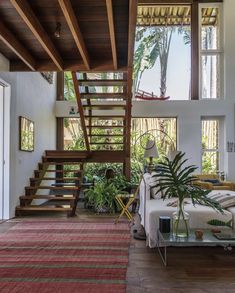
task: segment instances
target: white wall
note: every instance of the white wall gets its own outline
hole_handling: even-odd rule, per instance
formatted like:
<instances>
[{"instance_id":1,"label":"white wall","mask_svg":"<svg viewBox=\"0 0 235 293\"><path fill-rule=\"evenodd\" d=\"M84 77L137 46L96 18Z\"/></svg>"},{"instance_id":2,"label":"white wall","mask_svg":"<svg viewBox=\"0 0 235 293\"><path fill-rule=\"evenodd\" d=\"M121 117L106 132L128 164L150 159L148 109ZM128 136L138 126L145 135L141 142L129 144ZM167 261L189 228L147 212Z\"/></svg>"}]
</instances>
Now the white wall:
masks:
<instances>
[{"instance_id":1,"label":"white wall","mask_svg":"<svg viewBox=\"0 0 235 293\"><path fill-rule=\"evenodd\" d=\"M40 73L0 73L0 78L1 78L11 85L11 110L10 133L10 142L11 146L10 153L11 157L10 166L10 217L14 216L15 210L15 206L19 204L19 196L24 194L24 187L29 185L29 178L33 176L33 170L37 168L37 163L41 161L41 157L46 149L55 149L56 145L56 122L54 112L54 108L56 97L56 80L54 77L54 84L50 85L41 75ZM34 152L27 152L19 151L19 116L24 116L34 121L35 125L35 147Z\"/></svg>"},{"instance_id":2,"label":"white wall","mask_svg":"<svg viewBox=\"0 0 235 293\"><path fill-rule=\"evenodd\" d=\"M133 101L132 116L135 117L177 117L178 149L186 153L187 157L190 159L190 163L200 167L201 163L201 118L207 116L215 116L224 119L226 126L224 132L224 140L234 141L234 103L231 101L215 101L203 100L199 101L149 101L147 104L140 101ZM230 163L228 168L228 154L224 148L225 158L223 168L229 176L235 179L235 172ZM227 144L223 144L225 148Z\"/></svg>"},{"instance_id":3,"label":"white wall","mask_svg":"<svg viewBox=\"0 0 235 293\"><path fill-rule=\"evenodd\" d=\"M7 59L0 53L0 71L9 71L9 60Z\"/></svg>"}]
</instances>

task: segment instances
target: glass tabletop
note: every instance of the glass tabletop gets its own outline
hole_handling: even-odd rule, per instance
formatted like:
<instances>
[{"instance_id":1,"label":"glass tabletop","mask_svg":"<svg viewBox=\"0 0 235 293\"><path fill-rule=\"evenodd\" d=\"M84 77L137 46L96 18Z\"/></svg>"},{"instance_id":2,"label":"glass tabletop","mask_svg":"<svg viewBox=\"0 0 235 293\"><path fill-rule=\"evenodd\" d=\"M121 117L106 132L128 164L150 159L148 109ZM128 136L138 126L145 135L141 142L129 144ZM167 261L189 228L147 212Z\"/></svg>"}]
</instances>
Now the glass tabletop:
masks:
<instances>
[{"instance_id":1,"label":"glass tabletop","mask_svg":"<svg viewBox=\"0 0 235 293\"><path fill-rule=\"evenodd\" d=\"M190 232L189 237L177 237L175 236L171 233L162 233L158 230L161 239L158 240L162 241L161 240L166 244L170 244L176 246L194 245L197 246L213 244L216 245L218 244L223 245L235 245L235 234L233 230L231 229L226 229L221 232L216 234L220 235L225 236L226 239L218 239L215 235L211 230L201 229L199 230L203 231L203 238L201 239L197 239L195 235L195 233L196 229L191 229Z\"/></svg>"}]
</instances>

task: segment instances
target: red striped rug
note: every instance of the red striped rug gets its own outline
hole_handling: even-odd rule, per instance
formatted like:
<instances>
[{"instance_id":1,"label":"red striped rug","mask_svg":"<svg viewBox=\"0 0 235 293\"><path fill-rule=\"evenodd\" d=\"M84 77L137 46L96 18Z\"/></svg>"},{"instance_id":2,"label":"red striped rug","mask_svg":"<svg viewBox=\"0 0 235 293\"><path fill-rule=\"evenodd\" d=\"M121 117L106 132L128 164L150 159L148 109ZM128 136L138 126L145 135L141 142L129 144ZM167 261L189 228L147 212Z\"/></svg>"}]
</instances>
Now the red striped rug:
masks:
<instances>
[{"instance_id":1,"label":"red striped rug","mask_svg":"<svg viewBox=\"0 0 235 293\"><path fill-rule=\"evenodd\" d=\"M33 220L20 222L5 233L0 234L0 293L32 293L36 292L40 293L49 292L61 293L88 292L125 292L126 288L126 274L128 262L128 253L130 241L130 229L126 222L115 224L108 219L103 219L103 222L81 222L73 220L65 220L61 221L49 220L41 221Z\"/></svg>"}]
</instances>

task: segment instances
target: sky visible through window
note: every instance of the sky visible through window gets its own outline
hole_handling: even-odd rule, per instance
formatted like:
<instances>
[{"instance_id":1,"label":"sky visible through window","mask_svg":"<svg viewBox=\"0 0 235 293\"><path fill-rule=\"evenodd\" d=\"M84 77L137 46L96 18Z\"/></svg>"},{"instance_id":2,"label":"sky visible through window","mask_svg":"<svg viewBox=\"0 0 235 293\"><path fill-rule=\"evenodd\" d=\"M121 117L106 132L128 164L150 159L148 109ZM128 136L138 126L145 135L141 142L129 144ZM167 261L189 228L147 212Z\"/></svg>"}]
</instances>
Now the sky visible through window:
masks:
<instances>
[{"instance_id":1,"label":"sky visible through window","mask_svg":"<svg viewBox=\"0 0 235 293\"><path fill-rule=\"evenodd\" d=\"M183 37L183 34L179 34L178 29L173 32L169 53L168 64L167 68L166 91L166 96L170 96L170 100L188 100L190 96L190 90L191 68L191 48L190 44L185 44ZM139 89L148 92L153 93L159 96L160 94L160 62L158 58L154 66L150 69L146 69L143 74L141 79Z\"/></svg>"}]
</instances>

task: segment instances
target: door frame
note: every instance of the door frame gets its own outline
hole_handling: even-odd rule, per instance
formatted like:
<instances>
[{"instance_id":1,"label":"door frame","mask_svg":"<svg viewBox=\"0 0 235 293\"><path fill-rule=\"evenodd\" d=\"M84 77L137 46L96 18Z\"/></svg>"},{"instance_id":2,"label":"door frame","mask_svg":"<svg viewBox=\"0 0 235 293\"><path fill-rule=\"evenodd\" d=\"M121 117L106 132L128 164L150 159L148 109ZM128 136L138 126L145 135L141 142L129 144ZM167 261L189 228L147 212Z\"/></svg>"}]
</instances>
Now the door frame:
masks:
<instances>
[{"instance_id":1,"label":"door frame","mask_svg":"<svg viewBox=\"0 0 235 293\"><path fill-rule=\"evenodd\" d=\"M10 85L0 78L0 85L3 86L3 190L2 201L2 208L0 212L0 218L4 220L10 218L10 107L11 89Z\"/></svg>"}]
</instances>

